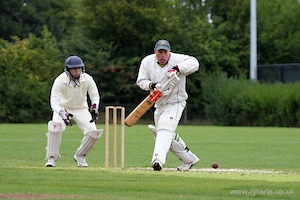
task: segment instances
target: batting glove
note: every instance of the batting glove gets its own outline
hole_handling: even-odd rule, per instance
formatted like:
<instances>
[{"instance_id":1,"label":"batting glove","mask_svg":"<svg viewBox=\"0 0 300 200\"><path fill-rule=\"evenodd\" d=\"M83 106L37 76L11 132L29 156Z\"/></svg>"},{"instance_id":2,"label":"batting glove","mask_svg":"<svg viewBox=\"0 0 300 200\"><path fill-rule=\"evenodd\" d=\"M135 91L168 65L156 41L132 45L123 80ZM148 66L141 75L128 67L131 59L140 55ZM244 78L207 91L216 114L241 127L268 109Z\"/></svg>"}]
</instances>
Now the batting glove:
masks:
<instances>
[{"instance_id":1,"label":"batting glove","mask_svg":"<svg viewBox=\"0 0 300 200\"><path fill-rule=\"evenodd\" d=\"M71 126L72 126L72 121L71 123L70 117L74 116L73 115L69 113L65 110L61 110L60 109L59 114L62 118L66 125Z\"/></svg>"},{"instance_id":2,"label":"batting glove","mask_svg":"<svg viewBox=\"0 0 300 200\"><path fill-rule=\"evenodd\" d=\"M92 118L90 121L90 123L94 122L98 119L99 113L97 109L97 105L96 104L92 104L90 108L90 111Z\"/></svg>"},{"instance_id":3,"label":"batting glove","mask_svg":"<svg viewBox=\"0 0 300 200\"><path fill-rule=\"evenodd\" d=\"M168 70L167 75L168 79L169 78L176 74L178 77L179 73L179 69L178 66L173 67L172 69Z\"/></svg>"},{"instance_id":4,"label":"batting glove","mask_svg":"<svg viewBox=\"0 0 300 200\"><path fill-rule=\"evenodd\" d=\"M170 85L174 86L175 85L180 81L180 79L176 73L173 73L173 75L169 77L168 81Z\"/></svg>"},{"instance_id":5,"label":"batting glove","mask_svg":"<svg viewBox=\"0 0 300 200\"><path fill-rule=\"evenodd\" d=\"M149 89L154 90L156 88L156 84L158 83L152 83L152 81L149 85Z\"/></svg>"},{"instance_id":6,"label":"batting glove","mask_svg":"<svg viewBox=\"0 0 300 200\"><path fill-rule=\"evenodd\" d=\"M160 83L156 83L155 86L154 90L155 89L160 90L162 93L162 96L166 96L170 94L172 90L171 88L165 90L165 91L161 91L162 88L161 84Z\"/></svg>"},{"instance_id":7,"label":"batting glove","mask_svg":"<svg viewBox=\"0 0 300 200\"><path fill-rule=\"evenodd\" d=\"M178 66L173 67L172 69L168 70L167 74L168 80L170 84L171 85L173 86L177 84L180 80L179 76L178 78L179 74L179 70Z\"/></svg>"},{"instance_id":8,"label":"batting glove","mask_svg":"<svg viewBox=\"0 0 300 200\"><path fill-rule=\"evenodd\" d=\"M161 84L160 83L156 83L154 89L162 90L161 89Z\"/></svg>"},{"instance_id":9,"label":"batting glove","mask_svg":"<svg viewBox=\"0 0 300 200\"><path fill-rule=\"evenodd\" d=\"M165 96L169 95L171 93L172 89L172 87L162 92L162 95Z\"/></svg>"}]
</instances>

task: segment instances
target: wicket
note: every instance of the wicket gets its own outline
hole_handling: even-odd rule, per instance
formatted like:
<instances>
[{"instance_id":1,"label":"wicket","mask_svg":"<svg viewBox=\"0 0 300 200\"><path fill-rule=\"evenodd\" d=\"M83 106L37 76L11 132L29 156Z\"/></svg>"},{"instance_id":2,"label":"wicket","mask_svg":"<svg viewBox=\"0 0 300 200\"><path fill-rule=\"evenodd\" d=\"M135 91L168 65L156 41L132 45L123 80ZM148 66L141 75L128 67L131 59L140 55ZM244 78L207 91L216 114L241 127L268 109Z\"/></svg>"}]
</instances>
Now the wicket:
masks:
<instances>
[{"instance_id":1,"label":"wicket","mask_svg":"<svg viewBox=\"0 0 300 200\"><path fill-rule=\"evenodd\" d=\"M125 112L125 108L121 106L106 106L105 111L105 131L106 135L105 142L105 167L108 168L109 166L109 146L110 146L109 142L110 116L110 110L112 110L113 130L113 167L116 168L117 166L117 134L118 120L118 116L120 116L120 137L121 135L120 144L120 165L123 170L125 168L124 159L124 148L125 132L124 128ZM119 115L117 114L120 113Z\"/></svg>"}]
</instances>

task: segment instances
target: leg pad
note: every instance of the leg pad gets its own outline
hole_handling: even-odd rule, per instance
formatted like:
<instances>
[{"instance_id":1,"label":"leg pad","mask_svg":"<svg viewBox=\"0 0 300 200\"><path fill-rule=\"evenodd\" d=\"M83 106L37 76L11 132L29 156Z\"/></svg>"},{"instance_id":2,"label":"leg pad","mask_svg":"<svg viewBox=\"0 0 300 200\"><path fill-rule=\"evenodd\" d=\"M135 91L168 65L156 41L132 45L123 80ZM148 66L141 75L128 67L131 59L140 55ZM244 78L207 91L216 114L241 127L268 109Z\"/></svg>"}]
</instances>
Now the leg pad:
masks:
<instances>
[{"instance_id":1,"label":"leg pad","mask_svg":"<svg viewBox=\"0 0 300 200\"><path fill-rule=\"evenodd\" d=\"M59 151L60 143L61 145L62 131L62 126L60 122L56 122L50 121L48 123L48 131L46 135L47 137L46 157L46 159L54 158L56 161L60 156Z\"/></svg>"},{"instance_id":2,"label":"leg pad","mask_svg":"<svg viewBox=\"0 0 300 200\"><path fill-rule=\"evenodd\" d=\"M76 154L76 155L80 157L82 156L86 156L89 152L94 146L96 142L102 135L103 130L101 128L100 130L96 130L87 132L83 139L82 139L80 147L77 149Z\"/></svg>"}]
</instances>

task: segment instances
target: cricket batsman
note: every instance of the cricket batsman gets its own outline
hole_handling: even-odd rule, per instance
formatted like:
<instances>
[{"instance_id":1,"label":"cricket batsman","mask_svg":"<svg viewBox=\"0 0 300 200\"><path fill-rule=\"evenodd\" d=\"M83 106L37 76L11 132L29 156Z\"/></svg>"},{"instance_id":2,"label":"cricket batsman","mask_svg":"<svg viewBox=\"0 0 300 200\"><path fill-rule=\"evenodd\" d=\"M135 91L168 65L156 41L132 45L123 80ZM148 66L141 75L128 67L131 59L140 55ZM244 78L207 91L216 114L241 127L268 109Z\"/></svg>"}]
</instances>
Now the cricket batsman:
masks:
<instances>
[{"instance_id":1,"label":"cricket batsman","mask_svg":"<svg viewBox=\"0 0 300 200\"><path fill-rule=\"evenodd\" d=\"M155 106L154 118L155 126L151 125L148 126L154 135L155 137L155 144L152 159L152 168L157 171L161 171L166 161L166 157L169 150L177 156L182 161L182 165L176 168L181 171L188 171L191 167L199 162L199 158L187 148L186 144L179 135L175 133L177 127L180 120L188 98L188 94L186 92L186 76L187 76L199 70L199 63L196 58L188 55L180 54L171 52L171 48L169 42L166 40L160 40L155 44L154 53L143 58L140 65L136 83L141 89L146 91L163 90L162 95L155 103L154 108ZM161 87L167 83L167 87Z\"/></svg>"},{"instance_id":2,"label":"cricket batsman","mask_svg":"<svg viewBox=\"0 0 300 200\"><path fill-rule=\"evenodd\" d=\"M73 157L73 158L77 163L78 167L89 167L86 161L86 157L97 141L101 137L103 130L101 129L97 130L95 122L98 117L98 113L100 97L95 81L90 75L85 72L85 65L80 57L76 56L71 56L66 59L65 63L64 72L62 73L55 79L51 89L50 104L53 111L52 120L48 122L48 131L46 134L47 138L46 157L47 161L45 165L47 167L56 167L56 162L60 157L59 151L62 138L62 133L66 128L66 126L72 126L73 120L76 124L83 132L83 138ZM87 95L89 95L91 102L90 109L88 106Z\"/></svg>"}]
</instances>

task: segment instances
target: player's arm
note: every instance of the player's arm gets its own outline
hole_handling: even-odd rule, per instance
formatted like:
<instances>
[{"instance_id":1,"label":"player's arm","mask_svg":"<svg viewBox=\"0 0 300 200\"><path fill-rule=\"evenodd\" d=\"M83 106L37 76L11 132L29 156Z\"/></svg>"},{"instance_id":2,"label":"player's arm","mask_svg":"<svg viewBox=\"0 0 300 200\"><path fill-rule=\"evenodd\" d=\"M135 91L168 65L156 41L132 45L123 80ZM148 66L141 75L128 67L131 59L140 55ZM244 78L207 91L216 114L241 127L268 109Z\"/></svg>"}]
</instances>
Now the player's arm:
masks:
<instances>
[{"instance_id":1,"label":"player's arm","mask_svg":"<svg viewBox=\"0 0 300 200\"><path fill-rule=\"evenodd\" d=\"M58 79L56 79L53 84L51 91L50 98L50 105L52 110L58 114L59 114L60 110L64 109L60 106L60 100L62 97L62 93L60 88L59 87Z\"/></svg>"},{"instance_id":2,"label":"player's arm","mask_svg":"<svg viewBox=\"0 0 300 200\"><path fill-rule=\"evenodd\" d=\"M195 57L186 55L181 55L179 59L176 67L177 67L178 72L182 73L180 74L188 75L193 73L197 71L198 71L199 67L199 62Z\"/></svg>"},{"instance_id":3,"label":"player's arm","mask_svg":"<svg viewBox=\"0 0 300 200\"><path fill-rule=\"evenodd\" d=\"M60 87L59 89L59 79L56 79L54 82L54 83L51 90L50 101L50 105L53 111L55 112L62 118L66 125L71 126L72 126L72 123L70 119L73 115L69 113L63 108L60 105L60 100L62 97L62 92Z\"/></svg>"},{"instance_id":4,"label":"player's arm","mask_svg":"<svg viewBox=\"0 0 300 200\"><path fill-rule=\"evenodd\" d=\"M143 59L140 65L138 75L136 82L136 83L142 90L147 91L151 90L152 88L151 89L153 83L150 78L149 75L150 73L154 73L152 72L151 71L151 63L146 62L146 61L147 60Z\"/></svg>"},{"instance_id":5,"label":"player's arm","mask_svg":"<svg viewBox=\"0 0 300 200\"><path fill-rule=\"evenodd\" d=\"M98 119L99 113L100 96L99 93L97 86L93 78L91 77L90 76L88 91L89 96L91 100L90 112L92 116L92 119L90 121L91 123L96 121Z\"/></svg>"}]
</instances>

